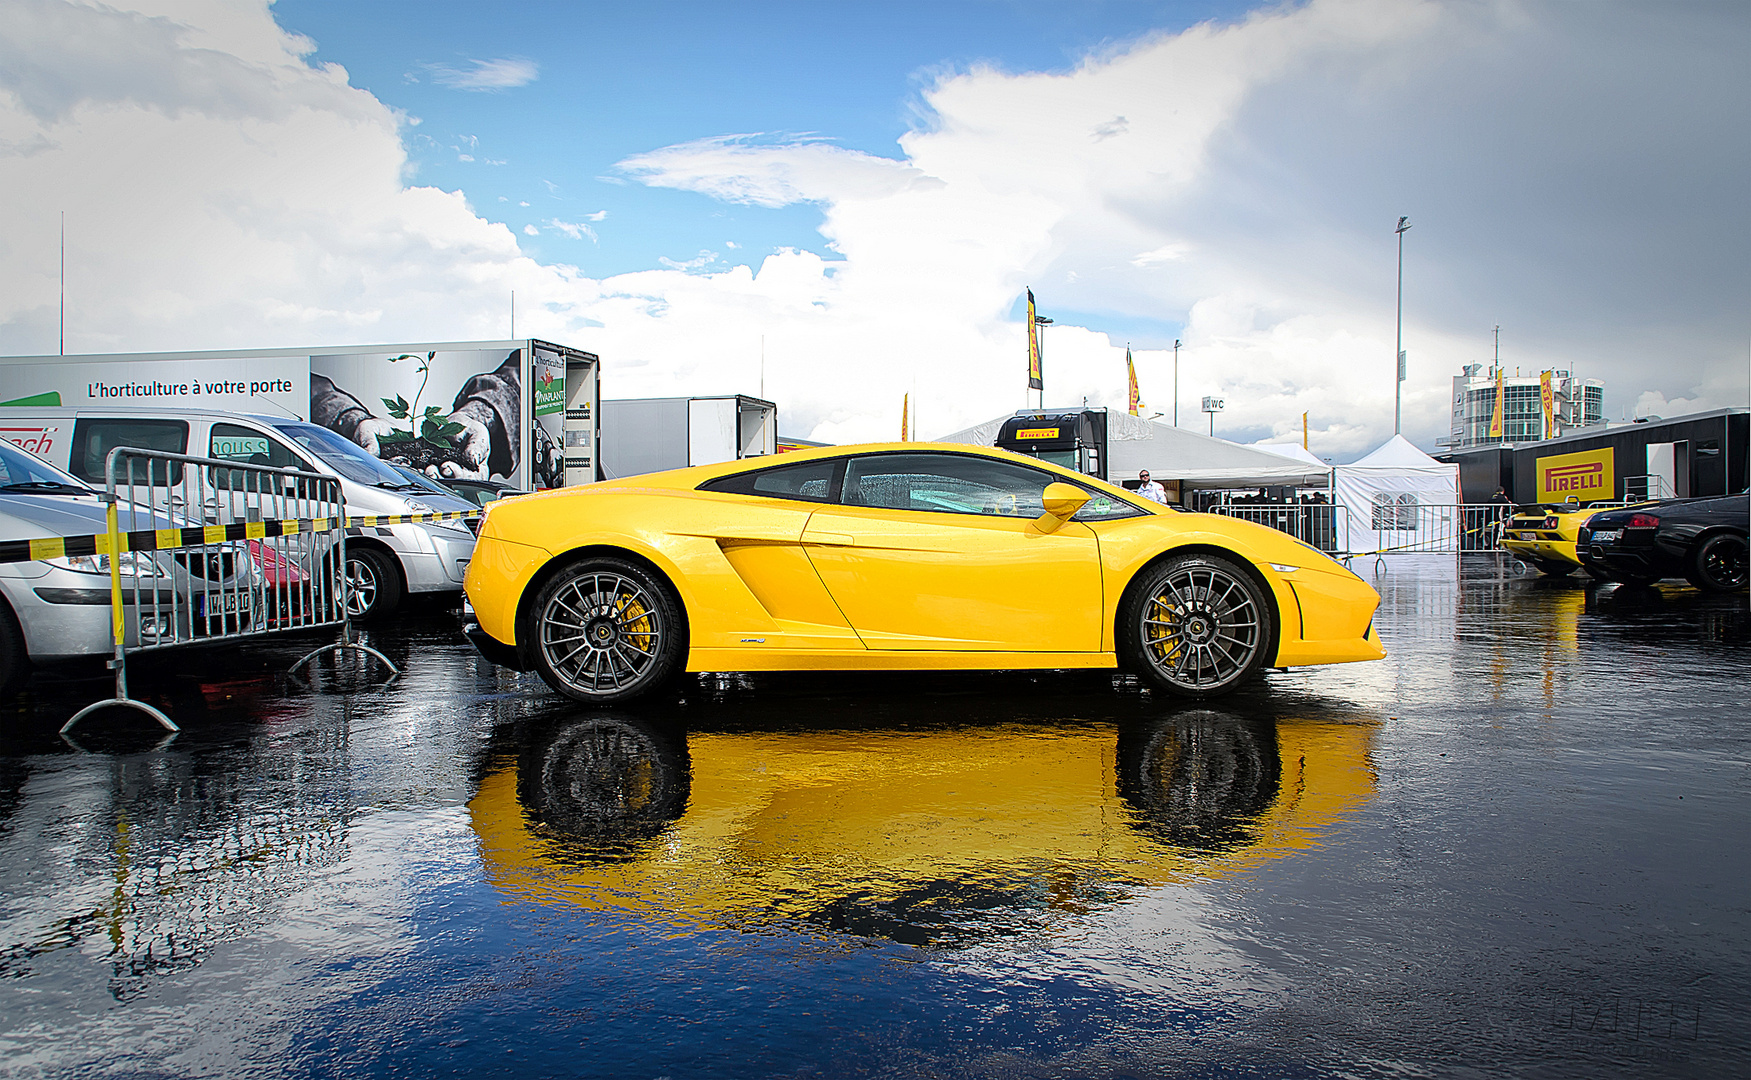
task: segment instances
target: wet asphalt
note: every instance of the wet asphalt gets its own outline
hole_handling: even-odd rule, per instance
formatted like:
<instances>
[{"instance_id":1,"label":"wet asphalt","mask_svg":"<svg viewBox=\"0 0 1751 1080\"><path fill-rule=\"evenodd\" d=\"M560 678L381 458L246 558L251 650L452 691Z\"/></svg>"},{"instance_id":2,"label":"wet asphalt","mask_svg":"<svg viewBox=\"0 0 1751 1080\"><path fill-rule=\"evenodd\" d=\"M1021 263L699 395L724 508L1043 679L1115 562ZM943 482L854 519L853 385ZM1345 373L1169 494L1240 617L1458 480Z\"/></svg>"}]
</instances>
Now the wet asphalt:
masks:
<instances>
[{"instance_id":1,"label":"wet asphalt","mask_svg":"<svg viewBox=\"0 0 1751 1080\"><path fill-rule=\"evenodd\" d=\"M310 640L261 642L227 655L164 652L130 663L134 691L185 726L170 743L143 718L106 711L63 740L56 728L80 706L111 693L100 672L45 675L0 717L0 1076L1156 1077L1728 1076L1751 1060L1751 689L1746 598L1707 597L1677 582L1636 590L1528 575L1493 556L1402 560L1376 578L1386 661L1275 674L1239 695L1190 707L1104 674L699 677L640 709L583 709L478 658L459 636L457 613L427 608L367 634L405 673L386 687L364 662L324 661L304 684L283 674Z\"/></svg>"}]
</instances>

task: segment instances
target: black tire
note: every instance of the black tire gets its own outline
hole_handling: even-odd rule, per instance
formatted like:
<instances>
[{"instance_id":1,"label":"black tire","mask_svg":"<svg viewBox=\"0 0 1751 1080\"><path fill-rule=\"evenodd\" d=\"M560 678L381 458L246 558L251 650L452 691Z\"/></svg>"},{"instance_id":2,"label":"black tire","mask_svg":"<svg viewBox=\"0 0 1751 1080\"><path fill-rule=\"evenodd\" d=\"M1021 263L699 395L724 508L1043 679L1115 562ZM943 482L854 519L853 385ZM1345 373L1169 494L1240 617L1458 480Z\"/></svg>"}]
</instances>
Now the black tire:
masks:
<instances>
[{"instance_id":1,"label":"black tire","mask_svg":"<svg viewBox=\"0 0 1751 1080\"><path fill-rule=\"evenodd\" d=\"M354 621L367 622L380 620L398 609L402 598L402 586L398 570L389 557L373 547L349 547L346 553L344 580L348 613Z\"/></svg>"},{"instance_id":2,"label":"black tire","mask_svg":"<svg viewBox=\"0 0 1751 1080\"><path fill-rule=\"evenodd\" d=\"M1231 561L1215 556L1195 554L1174 557L1153 565L1132 582L1121 605L1117 635L1121 661L1153 685L1175 696L1200 699L1226 694L1256 675L1266 662L1273 635L1274 610L1250 574Z\"/></svg>"},{"instance_id":3,"label":"black tire","mask_svg":"<svg viewBox=\"0 0 1751 1080\"><path fill-rule=\"evenodd\" d=\"M521 635L527 660L551 687L574 700L593 703L625 701L649 693L671 680L679 672L686 650L681 603L670 586L653 573L631 562L610 558L588 558L564 567L544 584L536 595Z\"/></svg>"},{"instance_id":4,"label":"black tire","mask_svg":"<svg viewBox=\"0 0 1751 1080\"><path fill-rule=\"evenodd\" d=\"M9 700L22 690L30 677L31 665L23 633L8 605L0 600L0 700Z\"/></svg>"},{"instance_id":5,"label":"black tire","mask_svg":"<svg viewBox=\"0 0 1751 1080\"><path fill-rule=\"evenodd\" d=\"M605 715L582 720L526 745L517 772L520 805L551 835L568 839L567 850L593 862L634 857L641 843L655 838L684 813L690 793L690 768L684 735L625 715Z\"/></svg>"},{"instance_id":6,"label":"black tire","mask_svg":"<svg viewBox=\"0 0 1751 1080\"><path fill-rule=\"evenodd\" d=\"M1614 580L1608 571L1590 564L1583 564L1583 568L1586 574L1595 581L1600 582L1609 582Z\"/></svg>"},{"instance_id":7,"label":"black tire","mask_svg":"<svg viewBox=\"0 0 1751 1080\"><path fill-rule=\"evenodd\" d=\"M1573 564L1553 560L1535 559L1531 562L1542 575L1557 577L1566 577L1571 575L1576 568Z\"/></svg>"},{"instance_id":8,"label":"black tire","mask_svg":"<svg viewBox=\"0 0 1751 1080\"><path fill-rule=\"evenodd\" d=\"M1716 533L1705 537L1692 550L1687 561L1687 578L1692 585L1704 592L1725 593L1745 590L1747 583L1747 538L1729 533Z\"/></svg>"},{"instance_id":9,"label":"black tire","mask_svg":"<svg viewBox=\"0 0 1751 1080\"><path fill-rule=\"evenodd\" d=\"M1176 847L1212 853L1239 849L1258 841L1257 818L1275 801L1280 791L1281 767L1275 720L1244 720L1200 708L1137 727L1121 726L1117 754L1117 791L1133 812L1132 827Z\"/></svg>"}]
</instances>

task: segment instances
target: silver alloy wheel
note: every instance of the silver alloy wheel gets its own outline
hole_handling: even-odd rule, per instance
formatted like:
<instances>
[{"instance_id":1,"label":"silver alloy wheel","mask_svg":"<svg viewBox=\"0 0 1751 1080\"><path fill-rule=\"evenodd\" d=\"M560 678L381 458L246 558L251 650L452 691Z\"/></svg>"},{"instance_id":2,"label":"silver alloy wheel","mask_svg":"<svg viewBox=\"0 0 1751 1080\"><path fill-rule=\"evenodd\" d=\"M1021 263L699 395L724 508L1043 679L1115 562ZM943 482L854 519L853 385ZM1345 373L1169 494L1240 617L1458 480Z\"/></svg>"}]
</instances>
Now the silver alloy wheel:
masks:
<instances>
[{"instance_id":1,"label":"silver alloy wheel","mask_svg":"<svg viewBox=\"0 0 1751 1080\"><path fill-rule=\"evenodd\" d=\"M577 575L550 596L539 616L539 647L549 670L566 684L585 696L610 695L638 684L650 674L658 661L667 628L660 616L658 605L640 582L614 571L595 571Z\"/></svg>"},{"instance_id":2,"label":"silver alloy wheel","mask_svg":"<svg viewBox=\"0 0 1751 1080\"><path fill-rule=\"evenodd\" d=\"M1263 645L1263 622L1254 590L1226 570L1206 563L1195 563L1170 570L1142 605L1140 635L1145 658L1169 684L1190 691L1211 691L1233 684L1251 667Z\"/></svg>"},{"instance_id":3,"label":"silver alloy wheel","mask_svg":"<svg viewBox=\"0 0 1751 1080\"><path fill-rule=\"evenodd\" d=\"M367 614L376 602L379 585L376 569L368 559L361 557L348 557L344 567L345 601L348 615L354 618L360 618Z\"/></svg>"}]
</instances>

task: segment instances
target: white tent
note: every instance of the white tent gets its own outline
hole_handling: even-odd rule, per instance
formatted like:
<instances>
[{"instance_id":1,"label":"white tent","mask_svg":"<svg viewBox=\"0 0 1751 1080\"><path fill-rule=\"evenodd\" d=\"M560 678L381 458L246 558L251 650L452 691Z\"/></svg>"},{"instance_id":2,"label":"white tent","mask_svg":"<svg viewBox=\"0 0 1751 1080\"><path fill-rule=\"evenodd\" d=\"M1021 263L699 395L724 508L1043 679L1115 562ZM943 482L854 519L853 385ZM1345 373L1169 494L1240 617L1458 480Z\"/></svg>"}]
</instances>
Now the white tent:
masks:
<instances>
[{"instance_id":1,"label":"white tent","mask_svg":"<svg viewBox=\"0 0 1751 1080\"><path fill-rule=\"evenodd\" d=\"M1299 461L1329 472L1331 466L1302 445L1291 443L1261 443L1248 444L1249 448L1261 450Z\"/></svg>"},{"instance_id":2,"label":"white tent","mask_svg":"<svg viewBox=\"0 0 1751 1080\"><path fill-rule=\"evenodd\" d=\"M1322 462L1311 464L1273 452L1203 435L1192 430L1135 417L1119 411L1107 410L1107 475L1114 483L1133 479L1146 468L1157 481L1180 483L1182 491L1198 489L1247 488L1274 486L1321 488L1329 486L1329 466ZM936 442L994 446L1003 424L1016 414L1009 414L932 440Z\"/></svg>"},{"instance_id":3,"label":"white tent","mask_svg":"<svg viewBox=\"0 0 1751 1080\"><path fill-rule=\"evenodd\" d=\"M1459 509L1458 465L1440 463L1397 434L1393 438L1357 462L1336 467L1334 501L1345 508L1340 532L1346 539L1345 549L1351 553L1412 552L1458 553L1464 521Z\"/></svg>"}]
</instances>

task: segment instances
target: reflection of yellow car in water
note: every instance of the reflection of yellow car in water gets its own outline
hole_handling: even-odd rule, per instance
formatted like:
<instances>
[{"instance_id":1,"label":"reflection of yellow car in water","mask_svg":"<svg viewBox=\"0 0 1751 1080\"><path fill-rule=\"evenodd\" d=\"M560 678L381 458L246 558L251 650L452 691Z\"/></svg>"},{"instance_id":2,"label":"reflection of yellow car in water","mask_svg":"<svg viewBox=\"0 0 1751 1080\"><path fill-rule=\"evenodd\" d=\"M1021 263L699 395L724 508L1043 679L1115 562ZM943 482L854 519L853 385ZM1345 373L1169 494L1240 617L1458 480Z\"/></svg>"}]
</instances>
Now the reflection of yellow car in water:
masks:
<instances>
[{"instance_id":1,"label":"reflection of yellow car in water","mask_svg":"<svg viewBox=\"0 0 1751 1080\"><path fill-rule=\"evenodd\" d=\"M1008 928L1022 912L1046 923L1138 888L1243 872L1312 847L1374 794L1369 725L1239 720L1211 712L1189 712L1167 720L1121 723L1116 742L1111 725L1070 728L1013 724L942 731L808 731L678 735L622 717L585 720L535 739L488 772L470 806L489 880L510 897L690 925L788 922L917 944L951 944L977 935L999 909Z\"/></svg>"},{"instance_id":2,"label":"reflection of yellow car in water","mask_svg":"<svg viewBox=\"0 0 1751 1080\"><path fill-rule=\"evenodd\" d=\"M1576 554L1577 532L1594 514L1606 509L1621 507L1625 503L1598 501L1583 505L1578 502L1563 504L1535 504L1517 507L1510 520L1505 523L1501 547L1546 575L1565 576L1584 566Z\"/></svg>"}]
</instances>

